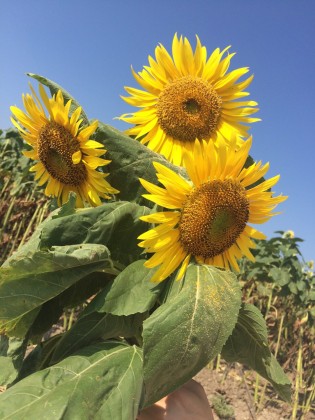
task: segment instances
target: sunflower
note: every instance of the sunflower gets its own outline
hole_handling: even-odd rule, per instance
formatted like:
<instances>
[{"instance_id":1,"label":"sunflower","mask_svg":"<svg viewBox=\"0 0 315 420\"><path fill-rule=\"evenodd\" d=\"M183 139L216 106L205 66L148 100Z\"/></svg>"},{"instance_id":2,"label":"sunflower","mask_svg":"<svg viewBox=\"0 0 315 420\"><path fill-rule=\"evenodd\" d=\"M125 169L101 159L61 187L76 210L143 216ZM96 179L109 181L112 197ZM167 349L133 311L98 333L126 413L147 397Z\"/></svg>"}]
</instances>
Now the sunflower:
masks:
<instances>
[{"instance_id":1,"label":"sunflower","mask_svg":"<svg viewBox=\"0 0 315 420\"><path fill-rule=\"evenodd\" d=\"M23 101L26 113L14 106L10 108L15 118L10 119L20 132L25 141L31 146L32 150L23 152L26 157L38 161L29 171L35 172L35 178L40 186L46 184L45 195L57 197L58 205L61 205L67 201L69 192L72 191L76 193L76 207L83 207L86 201L93 206L101 205L101 198L110 198L109 194L119 193L106 180L107 174L97 171L97 167L106 165L111 162L100 157L106 152L102 144L90 139L98 125L97 121L83 128L81 124L83 119L80 119L81 107L76 108L70 117L69 115L71 100L66 103L60 90L52 98L48 98L43 86L40 83L39 88L42 103L31 85L31 94L23 95ZM44 105L49 115L45 114Z\"/></svg>"},{"instance_id":2,"label":"sunflower","mask_svg":"<svg viewBox=\"0 0 315 420\"><path fill-rule=\"evenodd\" d=\"M190 181L186 180L160 163L154 162L158 180L164 187L164 189L140 178L141 185L150 193L142 196L168 210L140 217L141 220L154 224L156 226L139 236L139 246L145 248L145 252L154 254L144 263L149 268L160 266L151 280L158 282L163 281L181 265L176 278L182 278L192 257L199 263L240 271L237 261L243 255L253 261L254 259L250 249L255 247L253 239L262 239L266 236L247 223L259 224L265 222L276 214L271 211L287 197L281 195L274 198L270 188L277 183L279 176L257 183L268 171L269 164L255 163L245 169L244 165L251 145L251 138L243 142L236 151L234 138L230 146L222 142L218 144L195 141L193 154L184 154L184 162Z\"/></svg>"},{"instance_id":3,"label":"sunflower","mask_svg":"<svg viewBox=\"0 0 315 420\"><path fill-rule=\"evenodd\" d=\"M119 118L124 121L136 125L125 132L130 135L140 140L152 150L163 155L176 165L182 165L182 158L185 151L191 151L194 145L195 139L208 141L221 139L230 140L231 132L237 132L240 137L247 137L248 124L261 119L248 116L258 111L256 102L248 100L237 100L250 95L243 90L251 83L253 75L242 81L238 80L250 70L246 67L228 72L230 62L235 53L228 54L229 46L221 51L218 47L207 59L206 47L202 46L198 36L194 53L187 38L178 38L176 33L172 44L173 59L161 43L155 50L155 60L149 55L149 66L145 66L143 70L137 73L132 69L133 76L145 91L129 87L124 87L130 97L121 97L130 105L143 108L136 112L129 114L124 114Z\"/></svg>"}]
</instances>

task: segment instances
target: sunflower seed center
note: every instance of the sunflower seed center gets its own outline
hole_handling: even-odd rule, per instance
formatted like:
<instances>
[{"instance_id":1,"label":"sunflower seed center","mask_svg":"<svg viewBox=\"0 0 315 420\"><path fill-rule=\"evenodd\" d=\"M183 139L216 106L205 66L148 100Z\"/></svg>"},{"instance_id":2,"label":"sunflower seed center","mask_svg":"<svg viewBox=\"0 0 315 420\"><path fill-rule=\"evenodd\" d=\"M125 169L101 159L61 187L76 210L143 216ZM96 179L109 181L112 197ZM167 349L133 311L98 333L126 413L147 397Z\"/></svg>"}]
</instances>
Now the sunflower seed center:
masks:
<instances>
[{"instance_id":1,"label":"sunflower seed center","mask_svg":"<svg viewBox=\"0 0 315 420\"><path fill-rule=\"evenodd\" d=\"M87 176L86 168L83 162L79 162L78 164L74 164L72 160L72 154L80 150L80 143L66 128L55 122L48 122L39 132L37 142L39 158L51 176L66 185L79 186L86 180Z\"/></svg>"},{"instance_id":2,"label":"sunflower seed center","mask_svg":"<svg viewBox=\"0 0 315 420\"><path fill-rule=\"evenodd\" d=\"M210 83L198 77L189 76L185 76L168 84L159 95L157 103L157 114L159 123L165 133L175 139L185 142L192 142L196 139L208 139L216 129L221 115L221 110L222 100Z\"/></svg>"},{"instance_id":3,"label":"sunflower seed center","mask_svg":"<svg viewBox=\"0 0 315 420\"><path fill-rule=\"evenodd\" d=\"M200 256L204 258L210 258L222 253L232 246L245 228L249 217L249 202L246 196L245 190L238 182L229 179L227 180L216 180L207 182L194 189L187 198L182 211L179 226L181 244L187 252L195 256Z\"/></svg>"}]
</instances>

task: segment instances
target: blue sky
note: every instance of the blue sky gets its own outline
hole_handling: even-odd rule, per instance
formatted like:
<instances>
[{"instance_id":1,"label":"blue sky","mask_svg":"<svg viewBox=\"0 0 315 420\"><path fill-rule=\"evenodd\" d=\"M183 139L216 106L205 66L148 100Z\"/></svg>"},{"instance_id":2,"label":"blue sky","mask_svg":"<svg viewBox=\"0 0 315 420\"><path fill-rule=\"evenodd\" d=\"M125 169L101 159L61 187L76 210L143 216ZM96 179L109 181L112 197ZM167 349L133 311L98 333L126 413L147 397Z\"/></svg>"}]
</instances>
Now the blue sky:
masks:
<instances>
[{"instance_id":1,"label":"blue sky","mask_svg":"<svg viewBox=\"0 0 315 420\"><path fill-rule=\"evenodd\" d=\"M199 36L209 53L216 48L232 45L231 51L238 52L232 60L231 69L248 66L255 77L248 89L252 99L258 101L260 109L258 116L263 120L252 125L253 145L251 153L255 160L269 161L271 166L268 175L281 174L281 179L274 189L276 193L289 194L289 199L278 207L283 212L260 227L270 238L276 230L293 230L296 235L304 239L301 249L306 260L315 259L314 215L315 196L314 192L315 110L315 51L314 47L315 31L315 0L158 0L143 0L123 1L91 0L87 2L77 0L25 1L0 0L0 43L1 51L0 104L0 129L11 127L9 105L22 106L21 94L29 92L27 72L37 73L53 80L61 85L79 101L90 118L96 118L119 129L126 129L128 125L112 118L135 109L120 100L124 86L138 87L130 72L131 64L137 72L146 64L148 55L153 55L155 46L160 42L169 50L175 32L184 35L195 45L195 34Z\"/></svg>"}]
</instances>

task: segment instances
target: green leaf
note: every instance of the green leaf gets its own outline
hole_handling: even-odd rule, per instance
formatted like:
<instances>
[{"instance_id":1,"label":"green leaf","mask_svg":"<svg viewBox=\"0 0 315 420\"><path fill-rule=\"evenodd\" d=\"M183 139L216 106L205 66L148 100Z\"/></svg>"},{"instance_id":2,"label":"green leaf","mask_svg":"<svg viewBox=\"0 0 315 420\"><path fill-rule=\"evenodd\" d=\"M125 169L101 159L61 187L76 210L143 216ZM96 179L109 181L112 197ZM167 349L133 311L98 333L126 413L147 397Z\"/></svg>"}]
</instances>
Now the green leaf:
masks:
<instances>
[{"instance_id":1,"label":"green leaf","mask_svg":"<svg viewBox=\"0 0 315 420\"><path fill-rule=\"evenodd\" d=\"M292 282L288 284L288 287L291 293L295 295L299 294L298 293L298 290L297 285L293 282Z\"/></svg>"},{"instance_id":2,"label":"green leaf","mask_svg":"<svg viewBox=\"0 0 315 420\"><path fill-rule=\"evenodd\" d=\"M40 341L44 333L55 323L57 323L65 308L73 308L80 304L93 295L94 295L106 284L112 280L113 276L103 272L93 272L81 279L58 295L44 303L43 305L22 316L17 320L14 320L12 329L10 331L10 336L24 336L27 329L27 336L33 343Z\"/></svg>"},{"instance_id":3,"label":"green leaf","mask_svg":"<svg viewBox=\"0 0 315 420\"><path fill-rule=\"evenodd\" d=\"M3 335L0 335L0 386L8 385L12 383L16 378L21 367L26 349L27 344L27 340L23 340L15 338L9 338Z\"/></svg>"},{"instance_id":4,"label":"green leaf","mask_svg":"<svg viewBox=\"0 0 315 420\"><path fill-rule=\"evenodd\" d=\"M0 268L1 279L0 284L0 319L2 332L10 333L20 322L19 336L25 335L35 318L41 306L46 302L58 295L85 276L92 272L112 266L107 248L103 245L83 244L82 245L58 246L46 251L37 251L22 255L18 252L10 262L10 266ZM26 317L27 321L21 323L21 318Z\"/></svg>"},{"instance_id":5,"label":"green leaf","mask_svg":"<svg viewBox=\"0 0 315 420\"><path fill-rule=\"evenodd\" d=\"M16 384L0 396L0 419L6 419L56 419L115 419L129 420L136 418L142 386L142 356L139 348L112 341L100 343L85 348L58 364L29 376Z\"/></svg>"},{"instance_id":6,"label":"green leaf","mask_svg":"<svg viewBox=\"0 0 315 420\"><path fill-rule=\"evenodd\" d=\"M65 308L73 308L79 305L84 302L89 298L97 293L107 284L112 282L114 275L101 271L99 272L94 272L87 275L67 289L61 294L56 297L58 300L60 307Z\"/></svg>"},{"instance_id":7,"label":"green leaf","mask_svg":"<svg viewBox=\"0 0 315 420\"><path fill-rule=\"evenodd\" d=\"M4 331L11 337L17 337L22 338L27 336L29 339L29 332L32 326L36 321L40 312L41 308L39 305L38 307L7 322L4 322ZM2 326L2 322L0 319L0 329Z\"/></svg>"},{"instance_id":8,"label":"green leaf","mask_svg":"<svg viewBox=\"0 0 315 420\"><path fill-rule=\"evenodd\" d=\"M70 115L81 105L72 97L72 95L59 85L56 83L42 76L32 73L27 73L27 75L33 78L45 86L49 88L51 95L57 94L58 90L61 90L63 97L65 101L71 100ZM89 125L89 121L81 106L82 111L80 115L83 120L84 125Z\"/></svg>"},{"instance_id":9,"label":"green leaf","mask_svg":"<svg viewBox=\"0 0 315 420\"><path fill-rule=\"evenodd\" d=\"M147 229L147 224L139 220L139 217L149 213L149 209L134 203L124 202L116 202L106 203L95 208L78 209L74 214L52 220L43 227L41 238L41 247L44 248L57 245L68 245L80 243L91 243L105 245L110 250L112 259L121 263L119 264L128 265L133 261L138 259L142 251L137 244L138 242L137 237Z\"/></svg>"},{"instance_id":10,"label":"green leaf","mask_svg":"<svg viewBox=\"0 0 315 420\"><path fill-rule=\"evenodd\" d=\"M57 334L59 335L54 335L46 340L39 343L27 356L23 361L17 380L15 382L19 381L24 378L32 374L41 369L45 368L49 366L52 354L57 344L60 340L64 334Z\"/></svg>"},{"instance_id":11,"label":"green leaf","mask_svg":"<svg viewBox=\"0 0 315 420\"><path fill-rule=\"evenodd\" d=\"M204 265L190 265L184 279L181 283L175 282L174 286L176 291L169 293L166 300L144 323L143 337L145 397L143 406L148 406L157 401L190 379L221 351L222 347L231 333L236 322L241 301L241 294L240 287L233 273Z\"/></svg>"},{"instance_id":12,"label":"green leaf","mask_svg":"<svg viewBox=\"0 0 315 420\"><path fill-rule=\"evenodd\" d=\"M162 283L157 285L149 281L156 270L148 270L143 264L145 260L140 260L131 264L116 277L113 281L108 283L104 288L88 305L81 313L79 318L73 327L63 336L54 353L53 362L55 362L84 346L99 338L107 339L119 336L125 337L140 336L143 320L147 317L147 313L155 304L165 284Z\"/></svg>"},{"instance_id":13,"label":"green leaf","mask_svg":"<svg viewBox=\"0 0 315 420\"><path fill-rule=\"evenodd\" d=\"M306 289L306 282L302 280L298 280L296 283L297 289L300 291L305 291Z\"/></svg>"},{"instance_id":14,"label":"green leaf","mask_svg":"<svg viewBox=\"0 0 315 420\"><path fill-rule=\"evenodd\" d=\"M96 311L99 312L105 312L120 316L125 316L137 313L143 313L150 310L156 302L161 291L165 285L164 283L157 284L150 281L155 271L147 269L144 265L145 260L138 260L126 267L115 279L112 283L107 285L94 299L85 310L86 314Z\"/></svg>"},{"instance_id":15,"label":"green leaf","mask_svg":"<svg viewBox=\"0 0 315 420\"><path fill-rule=\"evenodd\" d=\"M164 284L157 285L149 281L156 270L149 270L143 266L144 260L140 260L131 264L116 277L113 281L108 283L104 288L88 305L81 313L79 318L73 327L64 336L58 345L54 353L53 362L59 361L63 357L68 355L80 348L99 338L107 339L119 336L125 337L140 336L142 324L147 312L154 306Z\"/></svg>"},{"instance_id":16,"label":"green leaf","mask_svg":"<svg viewBox=\"0 0 315 420\"><path fill-rule=\"evenodd\" d=\"M76 207L76 195L74 192L70 191L68 201L62 205L60 209L54 213L51 218L54 219L71 215L75 213Z\"/></svg>"},{"instance_id":17,"label":"green leaf","mask_svg":"<svg viewBox=\"0 0 315 420\"><path fill-rule=\"evenodd\" d=\"M143 314L138 314L130 316L116 316L108 314L94 312L87 315L80 316L80 317L70 330L65 333L57 345L52 357L51 362L53 364L70 355L79 349L84 347L99 339L105 340L120 337L128 338L140 334L144 316Z\"/></svg>"},{"instance_id":18,"label":"green leaf","mask_svg":"<svg viewBox=\"0 0 315 420\"><path fill-rule=\"evenodd\" d=\"M290 274L286 269L282 267L280 268L276 267L272 267L269 272L269 275L278 285L282 287L284 286L290 282Z\"/></svg>"},{"instance_id":19,"label":"green leaf","mask_svg":"<svg viewBox=\"0 0 315 420\"><path fill-rule=\"evenodd\" d=\"M100 122L94 138L103 144L107 150L106 158L113 160L108 168L110 173L109 180L111 184L120 191L119 197L121 200L134 201L152 208L153 204L140 196L146 192L139 182L140 177L157 185L156 171L152 163L153 161L161 163L184 177L187 176L185 170L170 163L160 155L152 151L138 141L133 139L110 126L104 124Z\"/></svg>"},{"instance_id":20,"label":"green leaf","mask_svg":"<svg viewBox=\"0 0 315 420\"><path fill-rule=\"evenodd\" d=\"M53 324L57 323L65 308L74 308L84 302L93 295L94 295L106 284L112 279L112 276L106 273L100 272L94 272L82 278L59 295L44 303L41 307L28 333L29 339L33 342L39 342L43 335Z\"/></svg>"},{"instance_id":21,"label":"green leaf","mask_svg":"<svg viewBox=\"0 0 315 420\"><path fill-rule=\"evenodd\" d=\"M315 290L310 290L309 295L309 299L311 302L315 302Z\"/></svg>"},{"instance_id":22,"label":"green leaf","mask_svg":"<svg viewBox=\"0 0 315 420\"><path fill-rule=\"evenodd\" d=\"M248 304L243 304L240 311L236 326L231 336L226 343L222 350L222 356L228 362L237 362L245 364L257 372L271 383L282 399L288 402L291 400L291 389L290 382L273 355L271 353L268 346L268 337L266 323L261 313L255 306Z\"/></svg>"}]
</instances>

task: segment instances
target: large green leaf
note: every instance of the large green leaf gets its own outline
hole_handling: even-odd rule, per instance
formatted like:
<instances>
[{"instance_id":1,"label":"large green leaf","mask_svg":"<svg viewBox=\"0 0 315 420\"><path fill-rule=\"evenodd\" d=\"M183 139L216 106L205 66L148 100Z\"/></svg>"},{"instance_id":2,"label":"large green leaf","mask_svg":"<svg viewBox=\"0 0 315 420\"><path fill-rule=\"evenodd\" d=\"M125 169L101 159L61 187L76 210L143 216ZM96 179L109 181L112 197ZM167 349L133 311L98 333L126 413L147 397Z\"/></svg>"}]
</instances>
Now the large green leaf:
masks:
<instances>
[{"instance_id":1,"label":"large green leaf","mask_svg":"<svg viewBox=\"0 0 315 420\"><path fill-rule=\"evenodd\" d=\"M0 318L0 327L1 333L6 333L10 337L14 337L21 338L29 336L29 331L31 327L37 318L41 308L40 305L32 310L13 319L4 321L4 323Z\"/></svg>"},{"instance_id":2,"label":"large green leaf","mask_svg":"<svg viewBox=\"0 0 315 420\"><path fill-rule=\"evenodd\" d=\"M58 321L60 317L66 308L73 308L84 302L93 295L94 295L106 284L112 281L113 276L107 273L101 272L93 272L78 281L63 292L52 299L44 303L41 307L28 333L29 338L34 342L39 341L44 333L54 324Z\"/></svg>"},{"instance_id":3,"label":"large green leaf","mask_svg":"<svg viewBox=\"0 0 315 420\"><path fill-rule=\"evenodd\" d=\"M27 356L23 361L17 378L15 383L39 370L49 367L53 351L60 340L64 334L58 334L52 336L46 340L39 343Z\"/></svg>"},{"instance_id":4,"label":"large green leaf","mask_svg":"<svg viewBox=\"0 0 315 420\"><path fill-rule=\"evenodd\" d=\"M119 316L103 313L94 312L89 314L81 316L69 331L66 332L58 343L54 351L50 362L53 364L73 353L79 349L86 346L100 338L105 339L109 339L117 337L122 337L126 338L134 336L139 336L140 334L144 316L143 314L137 314L129 316Z\"/></svg>"},{"instance_id":5,"label":"large green leaf","mask_svg":"<svg viewBox=\"0 0 315 420\"><path fill-rule=\"evenodd\" d=\"M137 259L142 251L137 245L138 242L137 237L147 229L147 224L139 220L139 217L149 213L149 209L134 203L121 201L117 202L106 203L95 208L78 209L75 213L64 217L55 218L45 225L42 231L40 247L44 248L56 245L68 245L80 243L86 243L103 244L110 250L112 259L126 265Z\"/></svg>"},{"instance_id":6,"label":"large green leaf","mask_svg":"<svg viewBox=\"0 0 315 420\"><path fill-rule=\"evenodd\" d=\"M96 293L107 283L114 277L108 273L100 272L93 272L78 281L60 294L49 300L39 307L22 316L17 320L14 321L14 328L10 331L10 335L23 336L25 335L25 331L28 330L27 335L32 342L39 342L46 331L48 331L53 324L57 323L60 317L66 308L73 308L82 303Z\"/></svg>"},{"instance_id":7,"label":"large green leaf","mask_svg":"<svg viewBox=\"0 0 315 420\"><path fill-rule=\"evenodd\" d=\"M27 344L27 340L23 340L15 338L9 338L3 335L0 335L0 386L11 384L18 374L20 368L22 364Z\"/></svg>"},{"instance_id":8,"label":"large green leaf","mask_svg":"<svg viewBox=\"0 0 315 420\"><path fill-rule=\"evenodd\" d=\"M52 363L56 362L80 348L99 338L106 339L121 336L125 338L135 336L140 337L143 320L147 317L147 313L155 304L165 284L162 283L158 285L154 284L150 280L153 275L155 270L148 270L143 264L145 260L140 260L131 264L125 269L112 281L108 283L81 313L79 318L73 327L65 334L55 350Z\"/></svg>"},{"instance_id":9,"label":"large green leaf","mask_svg":"<svg viewBox=\"0 0 315 420\"><path fill-rule=\"evenodd\" d=\"M104 245L88 244L81 245L57 246L45 251L36 251L25 254L17 253L8 266L0 268L0 314L1 330L8 333L10 332L16 336L24 336L34 321L40 308L43 304L59 294L84 277L95 271L112 267L112 263L107 249Z\"/></svg>"},{"instance_id":10,"label":"large green leaf","mask_svg":"<svg viewBox=\"0 0 315 420\"><path fill-rule=\"evenodd\" d=\"M164 283L157 284L150 281L153 275L156 270L144 267L145 260L138 260L126 267L115 279L112 284L108 284L94 299L87 307L84 313L87 314L95 311L100 312L106 312L114 315L125 316L137 313L143 313L150 310L156 302L161 291L165 285Z\"/></svg>"},{"instance_id":11,"label":"large green leaf","mask_svg":"<svg viewBox=\"0 0 315 420\"><path fill-rule=\"evenodd\" d=\"M240 287L233 273L202 265L190 265L180 288L177 281L174 285L176 292L170 293L164 304L159 307L144 323L143 337L145 394L143 406L148 406L174 390L191 378L221 351L222 347L231 333L236 322L241 302L241 294Z\"/></svg>"},{"instance_id":12,"label":"large green leaf","mask_svg":"<svg viewBox=\"0 0 315 420\"><path fill-rule=\"evenodd\" d=\"M270 382L278 393L285 401L290 402L291 398L291 389L290 382L275 358L271 353L268 346L268 339L266 323L260 311L254 306L250 304L243 304L240 311L236 326L222 350L222 355L225 360L229 362L239 362L247 365L256 371Z\"/></svg>"},{"instance_id":13,"label":"large green leaf","mask_svg":"<svg viewBox=\"0 0 315 420\"><path fill-rule=\"evenodd\" d=\"M138 411L138 405L142 387L142 356L139 348L112 341L100 343L84 348L72 356L64 360L58 364L29 376L16 384L0 396L0 416L1 420L16 419L33 419L37 418L42 420L61 419L65 420L82 419L113 419L130 420L135 419Z\"/></svg>"},{"instance_id":14,"label":"large green leaf","mask_svg":"<svg viewBox=\"0 0 315 420\"><path fill-rule=\"evenodd\" d=\"M55 211L51 218L54 219L62 217L69 216L76 213L76 195L77 194L72 191L70 191L68 199L62 206Z\"/></svg>"},{"instance_id":15,"label":"large green leaf","mask_svg":"<svg viewBox=\"0 0 315 420\"><path fill-rule=\"evenodd\" d=\"M96 132L95 139L103 144L107 150L106 158L113 160L108 168L110 173L109 179L112 186L120 190L119 198L122 200L133 201L152 207L153 203L143 199L141 195L146 192L139 182L140 177L145 179L157 185L156 172L152 163L154 161L159 162L185 177L187 172L182 168L175 166L169 162L160 155L152 151L138 141L127 136L116 129L103 123L99 123L99 127Z\"/></svg>"}]
</instances>

